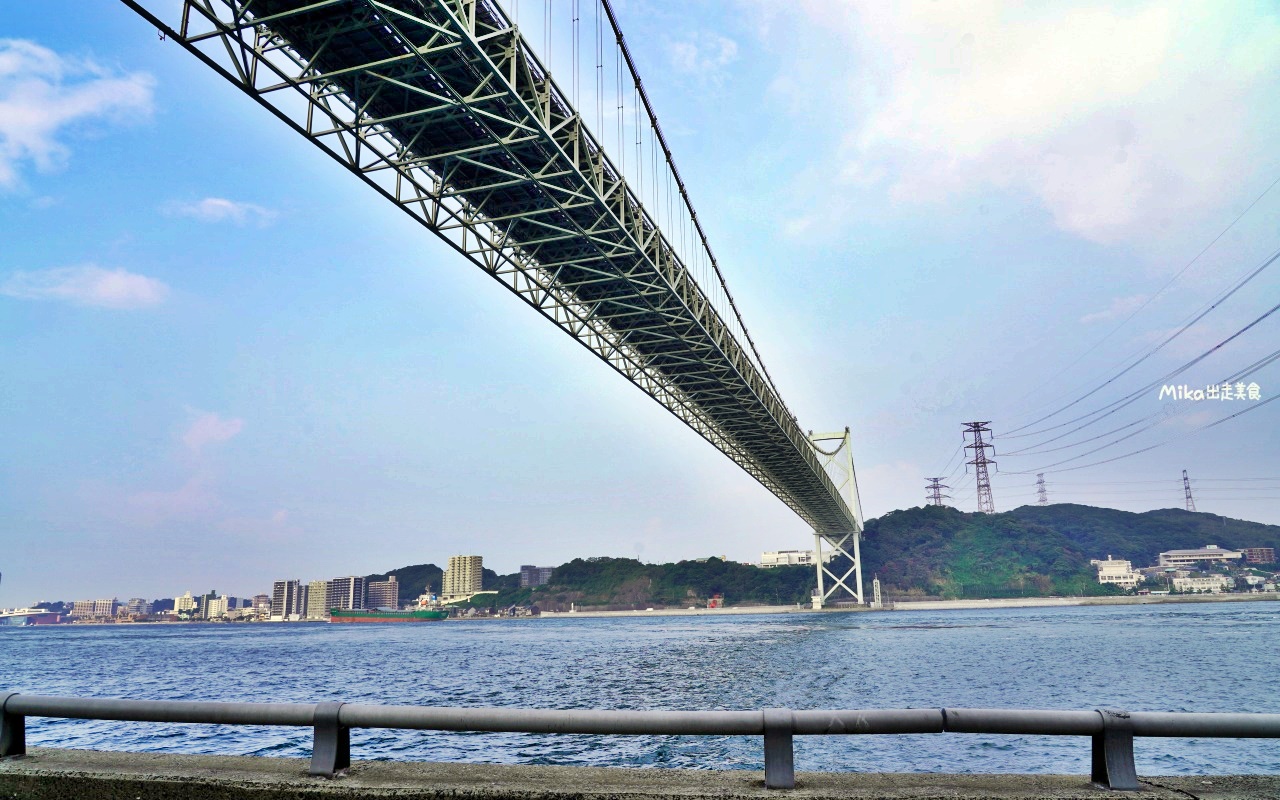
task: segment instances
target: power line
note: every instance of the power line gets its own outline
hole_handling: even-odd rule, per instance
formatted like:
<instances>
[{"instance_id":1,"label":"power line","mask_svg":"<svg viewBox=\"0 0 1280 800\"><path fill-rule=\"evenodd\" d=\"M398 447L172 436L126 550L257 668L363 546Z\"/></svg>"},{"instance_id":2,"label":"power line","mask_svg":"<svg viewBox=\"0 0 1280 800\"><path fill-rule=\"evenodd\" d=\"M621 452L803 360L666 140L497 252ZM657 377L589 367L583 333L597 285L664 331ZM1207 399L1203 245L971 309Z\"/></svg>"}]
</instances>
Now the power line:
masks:
<instances>
[{"instance_id":1,"label":"power line","mask_svg":"<svg viewBox=\"0 0 1280 800\"><path fill-rule=\"evenodd\" d=\"M1280 397L1279 393L1248 408L1183 434L1129 453L1089 464L1075 466L1055 471L1062 472L1078 470L1111 463L1149 451L1202 432L1265 406ZM1027 474L1033 474L1033 470L1009 472L1005 473L1010 475ZM1048 469L1042 468L1047 473Z\"/></svg>"},{"instance_id":2,"label":"power line","mask_svg":"<svg viewBox=\"0 0 1280 800\"><path fill-rule=\"evenodd\" d=\"M1219 241L1273 189L1280 184L1279 176L1203 248L1157 291L1149 297L1127 317L1070 363L1046 380L1039 383L1041 387L1047 385L1068 371L1095 350L1126 325L1176 282L1179 278ZM1042 409L1049 403L1037 407ZM1024 395L1018 402L1028 396Z\"/></svg>"},{"instance_id":3,"label":"power line","mask_svg":"<svg viewBox=\"0 0 1280 800\"><path fill-rule=\"evenodd\" d=\"M1002 438L1011 439L1019 439L1028 436L1039 434L1058 429L1095 415L1101 415L1081 426L1077 430L1086 428L1124 408L1130 406L1151 389L1165 385L1171 380L1175 378L1187 371L1215 353L1243 335L1269 317L1277 311L1280 311L1280 303L1277 303L1250 323L1216 344L1188 362L1158 378L1129 394L1088 413L1082 416L1077 417L1073 420L1069 420L1042 430L1031 433L1008 436L1002 436ZM1252 374L1263 367L1258 367L1241 376L1247 376ZM1280 252L1276 252L1276 259L1280 259ZM1266 363L1261 366L1272 363L1264 358L1263 359ZM1145 419L1151 419L1150 415ZM1240 375L1238 371L1235 375ZM1129 436L1124 436L1121 440Z\"/></svg>"},{"instance_id":4,"label":"power line","mask_svg":"<svg viewBox=\"0 0 1280 800\"><path fill-rule=\"evenodd\" d=\"M1018 438L1029 436L1068 425L1090 416L1090 414L1037 432L1019 434L1018 432L1047 420L1080 403L1108 386L1157 353L1214 310L1280 258L1280 249L1219 298L1172 334L1166 337L1163 341L1151 348L1137 360L1090 391L1052 412L1024 425L1015 428L1001 438Z\"/></svg>"}]
</instances>

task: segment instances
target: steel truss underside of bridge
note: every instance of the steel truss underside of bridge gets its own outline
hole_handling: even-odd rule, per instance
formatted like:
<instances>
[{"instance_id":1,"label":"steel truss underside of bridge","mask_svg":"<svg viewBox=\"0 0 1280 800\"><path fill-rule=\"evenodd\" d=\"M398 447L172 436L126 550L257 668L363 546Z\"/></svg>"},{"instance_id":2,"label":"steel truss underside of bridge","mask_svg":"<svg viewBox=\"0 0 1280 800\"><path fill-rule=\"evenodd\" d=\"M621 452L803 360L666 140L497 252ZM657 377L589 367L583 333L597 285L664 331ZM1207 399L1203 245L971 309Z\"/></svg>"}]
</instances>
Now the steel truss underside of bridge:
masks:
<instances>
[{"instance_id":1,"label":"steel truss underside of bridge","mask_svg":"<svg viewBox=\"0 0 1280 800\"><path fill-rule=\"evenodd\" d=\"M122 0L579 341L735 461L820 533L843 534L860 527L791 414L747 354L591 133L498 5L472 0L185 0L179 25L171 26L131 0Z\"/></svg>"}]
</instances>

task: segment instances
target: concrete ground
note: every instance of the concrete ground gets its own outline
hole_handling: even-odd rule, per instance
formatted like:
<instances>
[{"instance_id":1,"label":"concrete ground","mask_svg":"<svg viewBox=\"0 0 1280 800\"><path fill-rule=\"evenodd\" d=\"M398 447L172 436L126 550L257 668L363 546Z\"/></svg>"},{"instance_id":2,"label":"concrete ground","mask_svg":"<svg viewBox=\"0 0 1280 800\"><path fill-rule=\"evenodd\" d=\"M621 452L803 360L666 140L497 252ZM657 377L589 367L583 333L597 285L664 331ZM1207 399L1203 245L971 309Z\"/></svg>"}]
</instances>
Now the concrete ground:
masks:
<instances>
[{"instance_id":1,"label":"concrete ground","mask_svg":"<svg viewBox=\"0 0 1280 800\"><path fill-rule=\"evenodd\" d=\"M505 800L694 800L728 798L814 798L949 800L992 798L1063 800L1098 800L1114 793L1090 784L1085 776L799 773L794 791L765 790L761 772L594 768L358 761L346 776L333 780L309 777L305 760L246 757L172 755L48 749L34 749L26 756L0 761L0 798L43 800L236 800L362 798ZM1274 776L1157 777L1144 782L1143 791L1122 793L1122 797L1167 800L1280 800L1280 777Z\"/></svg>"}]
</instances>

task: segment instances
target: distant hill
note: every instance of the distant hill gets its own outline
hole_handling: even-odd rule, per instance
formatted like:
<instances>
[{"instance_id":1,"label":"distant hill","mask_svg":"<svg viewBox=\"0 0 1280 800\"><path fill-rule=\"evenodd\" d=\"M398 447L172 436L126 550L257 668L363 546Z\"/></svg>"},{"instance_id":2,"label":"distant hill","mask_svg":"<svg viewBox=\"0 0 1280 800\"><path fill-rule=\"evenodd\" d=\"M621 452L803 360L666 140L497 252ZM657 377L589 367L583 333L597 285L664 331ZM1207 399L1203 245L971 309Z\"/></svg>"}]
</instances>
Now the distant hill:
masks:
<instances>
[{"instance_id":1,"label":"distant hill","mask_svg":"<svg viewBox=\"0 0 1280 800\"><path fill-rule=\"evenodd\" d=\"M1160 551L1216 544L1225 548L1270 547L1280 550L1280 527L1173 509L1137 513L1073 504L1027 506L994 515L967 513L948 507L920 507L897 511L867 521L862 547L867 596L872 578L878 575L888 596L957 598L1111 594L1118 590L1098 585L1090 560L1113 556L1144 566L1154 564ZM566 610L571 606L615 609L699 605L719 593L732 605L807 603L816 582L813 568L796 566L768 569L716 559L649 565L634 559L602 557L574 560L556 568L546 586L521 590L518 573L503 575L484 570L484 587L500 593L477 598L473 604L485 607L536 604L547 610ZM415 599L428 586L439 592L442 568L430 563L391 570L400 584L401 603Z\"/></svg>"},{"instance_id":2,"label":"distant hill","mask_svg":"<svg viewBox=\"0 0 1280 800\"><path fill-rule=\"evenodd\" d=\"M1007 512L987 515L965 513L949 507L920 507L898 511L867 521L862 550L866 580L877 574L890 594L953 597L991 597L1107 593L1096 581L1088 560L1112 555L1141 566L1154 564L1160 551L1216 544L1225 548L1280 547L1280 527L1173 509L1137 513L1073 504L1057 504L1045 506L1026 506Z\"/></svg>"}]
</instances>

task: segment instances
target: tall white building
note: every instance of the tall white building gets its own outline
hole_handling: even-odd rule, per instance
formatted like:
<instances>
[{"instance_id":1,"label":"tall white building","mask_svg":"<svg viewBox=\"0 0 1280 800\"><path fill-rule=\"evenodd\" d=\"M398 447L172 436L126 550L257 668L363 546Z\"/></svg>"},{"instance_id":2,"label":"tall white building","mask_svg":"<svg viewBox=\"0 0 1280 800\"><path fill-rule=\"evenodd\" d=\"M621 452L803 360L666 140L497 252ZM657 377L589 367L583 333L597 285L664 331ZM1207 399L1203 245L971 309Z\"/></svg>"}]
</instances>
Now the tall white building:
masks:
<instances>
[{"instance_id":1,"label":"tall white building","mask_svg":"<svg viewBox=\"0 0 1280 800\"><path fill-rule=\"evenodd\" d=\"M445 601L468 597L482 591L483 573L482 557L477 555L450 556L447 569L443 572L441 596Z\"/></svg>"},{"instance_id":2,"label":"tall white building","mask_svg":"<svg viewBox=\"0 0 1280 800\"><path fill-rule=\"evenodd\" d=\"M229 597L223 594L222 596L208 599L205 605L205 615L207 619L218 619L226 616L229 609Z\"/></svg>"},{"instance_id":3,"label":"tall white building","mask_svg":"<svg viewBox=\"0 0 1280 800\"><path fill-rule=\"evenodd\" d=\"M197 604L196 599L192 596L190 591L186 591L182 596L175 598L175 602L174 609L175 613L192 612L197 608Z\"/></svg>"}]
</instances>

